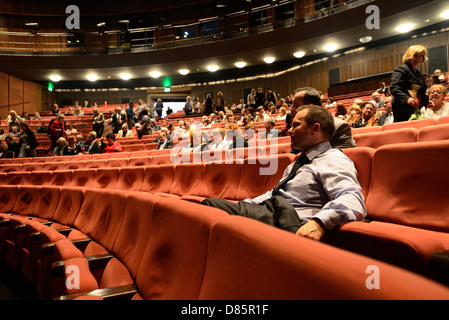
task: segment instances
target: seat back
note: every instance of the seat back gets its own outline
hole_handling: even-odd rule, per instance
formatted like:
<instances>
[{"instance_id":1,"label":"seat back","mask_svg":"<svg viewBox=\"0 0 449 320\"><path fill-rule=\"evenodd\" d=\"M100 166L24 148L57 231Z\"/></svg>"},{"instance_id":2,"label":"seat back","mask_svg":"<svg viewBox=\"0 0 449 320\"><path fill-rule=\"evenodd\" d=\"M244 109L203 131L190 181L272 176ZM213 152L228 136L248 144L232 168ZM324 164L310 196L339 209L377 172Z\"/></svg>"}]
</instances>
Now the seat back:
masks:
<instances>
[{"instance_id":1,"label":"seat back","mask_svg":"<svg viewBox=\"0 0 449 320\"><path fill-rule=\"evenodd\" d=\"M415 128L402 128L404 129L382 131L378 132L361 134L354 136L354 141L355 139L357 147L368 147L376 149L381 146L388 144L402 143L409 142L416 142L418 138L419 130Z\"/></svg>"},{"instance_id":2,"label":"seat back","mask_svg":"<svg viewBox=\"0 0 449 320\"><path fill-rule=\"evenodd\" d=\"M346 300L370 299L374 300L383 299L389 300L400 299L426 299L432 297L443 300L448 294L447 288L425 278L383 262L301 237L243 217L230 216L215 223L211 232L205 273L198 299L211 300L327 300L339 299ZM370 274L367 270L369 266L376 266L381 270L382 278L380 288L373 290L366 286Z\"/></svg>"},{"instance_id":3,"label":"seat back","mask_svg":"<svg viewBox=\"0 0 449 320\"><path fill-rule=\"evenodd\" d=\"M365 200L367 197L371 180L372 166L372 161L374 156L375 150L374 148L362 147L353 148L343 149L344 154L350 158L354 163L355 167L357 171L357 178L362 188L362 190Z\"/></svg>"},{"instance_id":4,"label":"seat back","mask_svg":"<svg viewBox=\"0 0 449 320\"><path fill-rule=\"evenodd\" d=\"M141 264L136 279L136 284L143 299L175 299L197 299L203 279L207 256L210 231L214 223L221 217L228 216L224 211L178 199L159 198L155 201L152 212L152 223L148 245L141 258Z\"/></svg>"},{"instance_id":5,"label":"seat back","mask_svg":"<svg viewBox=\"0 0 449 320\"><path fill-rule=\"evenodd\" d=\"M449 163L449 141L436 141L411 144L400 144L383 146L376 151L373 158L373 168L370 187L366 204L369 217L373 219L444 232L449 232L449 215L445 214L449 209L449 204L447 200L447 182L449 178L449 171L446 164Z\"/></svg>"},{"instance_id":6,"label":"seat back","mask_svg":"<svg viewBox=\"0 0 449 320\"><path fill-rule=\"evenodd\" d=\"M437 124L432 126L428 126L423 128L419 130L418 138L418 142L430 141L445 140L449 140L449 123L445 124Z\"/></svg>"},{"instance_id":7,"label":"seat back","mask_svg":"<svg viewBox=\"0 0 449 320\"><path fill-rule=\"evenodd\" d=\"M413 128L420 129L427 126L436 124L436 119L424 119L422 120L409 121L390 123L392 124L387 124L381 127L381 131L395 130L399 129L408 128Z\"/></svg>"}]
</instances>

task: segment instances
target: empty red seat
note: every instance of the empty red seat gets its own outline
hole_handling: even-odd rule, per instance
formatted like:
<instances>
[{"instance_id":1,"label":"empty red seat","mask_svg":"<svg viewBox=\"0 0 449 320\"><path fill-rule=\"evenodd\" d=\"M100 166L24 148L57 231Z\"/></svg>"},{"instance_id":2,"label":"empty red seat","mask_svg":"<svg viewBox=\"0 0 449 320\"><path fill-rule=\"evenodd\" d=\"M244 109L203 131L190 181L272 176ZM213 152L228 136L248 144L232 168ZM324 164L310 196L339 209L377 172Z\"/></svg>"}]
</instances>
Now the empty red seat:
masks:
<instances>
[{"instance_id":1,"label":"empty red seat","mask_svg":"<svg viewBox=\"0 0 449 320\"><path fill-rule=\"evenodd\" d=\"M449 123L445 124L439 124L425 127L420 129L419 131L418 138L418 142L433 141L444 140L448 140L449 138Z\"/></svg>"},{"instance_id":2,"label":"empty red seat","mask_svg":"<svg viewBox=\"0 0 449 320\"><path fill-rule=\"evenodd\" d=\"M393 130L389 130L371 133L359 134L353 137L358 147L368 147L376 149L381 146L389 144L401 143L410 142L417 142L419 131L419 129L413 128L403 128L401 129Z\"/></svg>"},{"instance_id":3,"label":"empty red seat","mask_svg":"<svg viewBox=\"0 0 449 320\"><path fill-rule=\"evenodd\" d=\"M384 300L421 299L446 299L448 288L415 274L379 261L329 246L325 244L296 236L256 221L236 216L218 220L212 229L204 278L198 299L210 300L312 300L319 299L326 300L341 299L345 300L362 299ZM371 274L369 270L369 266L376 266L380 272L380 289L368 289L367 280Z\"/></svg>"},{"instance_id":4,"label":"empty red seat","mask_svg":"<svg viewBox=\"0 0 449 320\"><path fill-rule=\"evenodd\" d=\"M389 124L387 124L381 127L381 131L394 130L405 128L413 128L420 129L427 126L436 124L436 119L431 118L433 119L427 119L411 121L397 122Z\"/></svg>"}]
</instances>

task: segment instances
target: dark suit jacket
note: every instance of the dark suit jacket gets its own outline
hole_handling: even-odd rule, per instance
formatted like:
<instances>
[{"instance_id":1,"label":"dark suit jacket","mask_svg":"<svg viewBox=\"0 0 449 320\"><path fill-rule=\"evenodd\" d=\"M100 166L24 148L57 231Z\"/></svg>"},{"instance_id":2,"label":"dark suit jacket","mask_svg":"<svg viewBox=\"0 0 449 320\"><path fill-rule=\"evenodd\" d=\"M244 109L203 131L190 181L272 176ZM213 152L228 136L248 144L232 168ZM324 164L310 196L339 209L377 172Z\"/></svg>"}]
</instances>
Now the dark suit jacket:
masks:
<instances>
[{"instance_id":1,"label":"dark suit jacket","mask_svg":"<svg viewBox=\"0 0 449 320\"><path fill-rule=\"evenodd\" d=\"M13 158L14 156L14 152L8 149L0 156L0 158Z\"/></svg>"},{"instance_id":2,"label":"dark suit jacket","mask_svg":"<svg viewBox=\"0 0 449 320\"><path fill-rule=\"evenodd\" d=\"M172 149L173 147L173 142L169 139L167 139L167 141L164 147L162 148L165 149ZM165 142L161 141L158 144L157 148L155 149L160 150L161 145Z\"/></svg>"},{"instance_id":3,"label":"dark suit jacket","mask_svg":"<svg viewBox=\"0 0 449 320\"><path fill-rule=\"evenodd\" d=\"M89 146L91 145L86 145L86 150L87 152L88 150L89 154L93 154L98 153L99 145L98 140L97 142L96 140L92 142L92 149L91 147L89 151Z\"/></svg>"},{"instance_id":4,"label":"dark suit jacket","mask_svg":"<svg viewBox=\"0 0 449 320\"><path fill-rule=\"evenodd\" d=\"M385 113L387 112L383 113L379 116L379 120L378 124L379 126L383 126L385 123L385 121L387 117L389 114L390 113Z\"/></svg>"},{"instance_id":5,"label":"dark suit jacket","mask_svg":"<svg viewBox=\"0 0 449 320\"><path fill-rule=\"evenodd\" d=\"M349 148L356 147L356 143L352 136L352 131L350 125L346 122L340 118L334 117L335 133L330 137L330 142L333 148L341 149L344 148Z\"/></svg>"},{"instance_id":6,"label":"dark suit jacket","mask_svg":"<svg viewBox=\"0 0 449 320\"><path fill-rule=\"evenodd\" d=\"M408 104L407 101L412 95L407 91L411 89L413 84L419 86L418 95L422 106L428 106L429 99L426 93L426 86L425 81L422 75L417 69L415 72L410 64L404 64L395 69L391 77L391 83L390 88L391 92L394 97L394 102L392 103L392 107L394 115L394 122L408 121L415 111L415 109Z\"/></svg>"}]
</instances>

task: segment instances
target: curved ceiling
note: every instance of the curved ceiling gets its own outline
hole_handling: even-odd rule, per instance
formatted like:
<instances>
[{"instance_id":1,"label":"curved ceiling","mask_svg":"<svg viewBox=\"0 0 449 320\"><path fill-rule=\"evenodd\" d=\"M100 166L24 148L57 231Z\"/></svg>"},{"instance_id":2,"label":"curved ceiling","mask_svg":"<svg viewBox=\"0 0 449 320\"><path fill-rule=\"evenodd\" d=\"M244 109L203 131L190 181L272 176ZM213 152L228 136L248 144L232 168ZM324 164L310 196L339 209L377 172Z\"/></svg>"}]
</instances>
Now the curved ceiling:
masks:
<instances>
[{"instance_id":1,"label":"curved ceiling","mask_svg":"<svg viewBox=\"0 0 449 320\"><path fill-rule=\"evenodd\" d=\"M146 52L88 55L32 56L0 56L0 71L27 80L45 83L49 81L49 74L59 74L63 80L55 84L55 88L144 87L161 86L165 76L169 76L172 84L202 83L212 81L241 78L267 74L287 69L321 57L330 57L334 54L363 46L376 46L400 39L408 39L418 30L425 28L443 28L449 26L449 20L440 17L440 13L449 9L447 1L437 0L431 1L417 0L403 1L378 0L370 1L353 9L336 12L332 15L282 28L257 34L224 40L220 39L210 43L174 48L156 49ZM380 29L367 29L365 22L369 16L365 10L370 5L377 5L380 13ZM413 31L400 35L395 29L400 23L414 22ZM326 43L337 43L339 47L336 52L328 53L323 48ZM93 72L99 76L99 81L89 82L85 80L85 74ZM121 80L118 75L123 72L132 73L132 80ZM148 73L153 70L161 71L161 77L157 79L151 78ZM276 57L276 62L267 65L262 59L267 56ZM363 45L358 39L366 36L372 37L372 42ZM293 57L293 53L300 50L305 51L305 56L299 59ZM216 64L220 69L215 72L209 72L206 67L211 64ZM234 64L238 61L246 61L246 68L238 69ZM180 76L178 70L182 68L190 69L188 76ZM403 7L406 2L409 9Z\"/></svg>"}]
</instances>

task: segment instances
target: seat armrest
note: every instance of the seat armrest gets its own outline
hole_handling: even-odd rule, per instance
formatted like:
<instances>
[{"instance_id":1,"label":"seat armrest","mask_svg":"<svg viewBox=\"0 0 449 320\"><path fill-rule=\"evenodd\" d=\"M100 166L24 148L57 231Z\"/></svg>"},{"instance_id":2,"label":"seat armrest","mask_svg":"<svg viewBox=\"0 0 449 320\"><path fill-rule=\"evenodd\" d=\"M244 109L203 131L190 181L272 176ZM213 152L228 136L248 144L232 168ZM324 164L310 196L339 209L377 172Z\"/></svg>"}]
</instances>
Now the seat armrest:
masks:
<instances>
[{"instance_id":1,"label":"seat armrest","mask_svg":"<svg viewBox=\"0 0 449 320\"><path fill-rule=\"evenodd\" d=\"M429 257L428 264L430 270L435 280L446 285L449 285L449 250L444 251L439 251L434 253Z\"/></svg>"},{"instance_id":2,"label":"seat armrest","mask_svg":"<svg viewBox=\"0 0 449 320\"><path fill-rule=\"evenodd\" d=\"M97 255L85 257L89 264L89 268L90 270L99 269L104 269L109 261L115 256L113 255L108 253L106 254ZM54 277L58 277L63 276L64 272L65 272L64 265L64 261L60 260L52 263L51 268L51 276Z\"/></svg>"},{"instance_id":3,"label":"seat armrest","mask_svg":"<svg viewBox=\"0 0 449 320\"><path fill-rule=\"evenodd\" d=\"M138 292L135 284L131 284L129 285L120 286L116 287L99 289L86 293L82 293L78 294L61 296L54 300L72 300L84 296L98 296L105 300L129 300Z\"/></svg>"}]
</instances>

